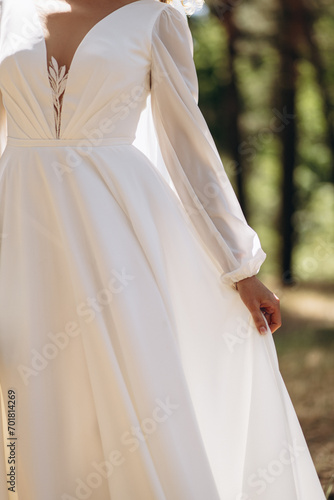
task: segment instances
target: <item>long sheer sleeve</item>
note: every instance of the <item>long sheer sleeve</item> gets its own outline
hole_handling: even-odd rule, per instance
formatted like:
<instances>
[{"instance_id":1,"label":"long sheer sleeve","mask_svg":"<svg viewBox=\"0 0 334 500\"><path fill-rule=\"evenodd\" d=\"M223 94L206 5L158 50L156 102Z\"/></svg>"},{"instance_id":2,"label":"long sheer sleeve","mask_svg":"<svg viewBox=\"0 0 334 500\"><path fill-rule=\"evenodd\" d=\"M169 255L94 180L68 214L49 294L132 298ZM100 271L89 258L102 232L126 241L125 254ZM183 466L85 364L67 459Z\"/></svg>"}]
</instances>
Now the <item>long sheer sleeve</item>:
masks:
<instances>
[{"instance_id":1,"label":"long sheer sleeve","mask_svg":"<svg viewBox=\"0 0 334 500\"><path fill-rule=\"evenodd\" d=\"M152 113L156 134L163 159L181 201L191 221L207 249L222 271L221 279L231 285L244 278L257 274L266 257L256 233L247 223L235 193L225 171L218 152L206 122L198 106L198 83L196 70L193 58L193 41L187 20L177 9L167 4L154 23L152 34L151 101Z\"/></svg>"}]
</instances>

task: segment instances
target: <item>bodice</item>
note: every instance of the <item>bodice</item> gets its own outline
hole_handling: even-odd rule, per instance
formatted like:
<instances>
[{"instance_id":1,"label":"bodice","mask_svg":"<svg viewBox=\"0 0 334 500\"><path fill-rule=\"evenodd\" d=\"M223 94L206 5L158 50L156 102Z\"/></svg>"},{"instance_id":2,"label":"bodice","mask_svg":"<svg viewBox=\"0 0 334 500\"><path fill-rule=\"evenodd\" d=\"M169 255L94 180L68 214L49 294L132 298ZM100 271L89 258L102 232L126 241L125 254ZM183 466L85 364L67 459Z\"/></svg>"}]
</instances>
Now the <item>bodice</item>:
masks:
<instances>
[{"instance_id":1,"label":"bodice","mask_svg":"<svg viewBox=\"0 0 334 500\"><path fill-rule=\"evenodd\" d=\"M33 0L12 0L6 2L2 17L0 72L1 92L7 112L8 136L21 139L27 138L36 139L75 139L102 135L104 139L117 136L131 138L135 136L136 127L150 90L150 33L156 17L165 5L153 0L141 0L133 2L117 9L93 26L77 48L68 73L66 67L60 67L55 59L47 62L45 41L41 24Z\"/></svg>"}]
</instances>

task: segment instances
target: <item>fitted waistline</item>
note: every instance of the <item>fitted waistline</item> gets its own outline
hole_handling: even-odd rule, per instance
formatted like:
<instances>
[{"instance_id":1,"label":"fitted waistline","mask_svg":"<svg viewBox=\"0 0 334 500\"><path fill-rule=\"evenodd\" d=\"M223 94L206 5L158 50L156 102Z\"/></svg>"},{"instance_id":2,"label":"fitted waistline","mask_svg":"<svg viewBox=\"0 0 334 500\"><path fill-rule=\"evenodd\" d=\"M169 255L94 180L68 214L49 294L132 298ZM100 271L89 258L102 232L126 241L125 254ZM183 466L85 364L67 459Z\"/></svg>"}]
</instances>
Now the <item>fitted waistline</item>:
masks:
<instances>
[{"instance_id":1,"label":"fitted waistline","mask_svg":"<svg viewBox=\"0 0 334 500\"><path fill-rule=\"evenodd\" d=\"M7 137L7 146L24 147L70 147L81 148L86 150L92 147L99 147L115 145L119 145L126 144L131 145L134 139L135 138L123 137L117 137L98 139L90 140L89 138L73 139L22 139L10 137Z\"/></svg>"}]
</instances>

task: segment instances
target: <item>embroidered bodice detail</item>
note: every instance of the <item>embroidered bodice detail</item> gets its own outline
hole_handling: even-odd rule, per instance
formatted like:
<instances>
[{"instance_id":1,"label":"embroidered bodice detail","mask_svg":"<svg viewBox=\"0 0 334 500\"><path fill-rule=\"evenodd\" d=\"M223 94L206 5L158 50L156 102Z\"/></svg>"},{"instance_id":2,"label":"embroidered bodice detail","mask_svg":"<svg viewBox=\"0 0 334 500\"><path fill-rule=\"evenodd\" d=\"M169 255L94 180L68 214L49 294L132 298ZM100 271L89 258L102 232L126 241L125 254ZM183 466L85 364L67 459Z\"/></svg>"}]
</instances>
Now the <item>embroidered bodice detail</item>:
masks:
<instances>
[{"instance_id":1,"label":"embroidered bodice detail","mask_svg":"<svg viewBox=\"0 0 334 500\"><path fill-rule=\"evenodd\" d=\"M61 121L61 116L62 104L67 82L68 77L68 73L66 73L66 65L59 67L58 63L54 57L51 57L51 61L48 68L48 76L52 91L54 114L55 127L56 137L58 140L60 137Z\"/></svg>"}]
</instances>

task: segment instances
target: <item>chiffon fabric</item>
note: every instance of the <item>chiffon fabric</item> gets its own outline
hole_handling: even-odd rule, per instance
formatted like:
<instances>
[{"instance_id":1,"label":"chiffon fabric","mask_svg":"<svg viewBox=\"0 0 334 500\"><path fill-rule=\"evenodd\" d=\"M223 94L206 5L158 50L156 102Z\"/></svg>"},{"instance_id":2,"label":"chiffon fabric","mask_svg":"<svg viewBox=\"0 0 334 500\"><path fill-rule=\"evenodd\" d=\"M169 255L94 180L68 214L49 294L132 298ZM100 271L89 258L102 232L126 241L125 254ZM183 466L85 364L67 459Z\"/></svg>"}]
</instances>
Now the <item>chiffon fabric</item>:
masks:
<instances>
[{"instance_id":1,"label":"chiffon fabric","mask_svg":"<svg viewBox=\"0 0 334 500\"><path fill-rule=\"evenodd\" d=\"M191 35L185 16L176 7L153 0L138 0L118 8L91 28L80 44L69 68L60 67L55 59L48 61L41 23L33 0L2 0L0 50L1 133L0 184L0 381L1 392L0 495L3 500L319 500L325 498L292 403L280 374L274 342L270 330L261 337L232 283L257 273L265 258L257 234L246 222L198 104L198 88Z\"/></svg>"}]
</instances>

